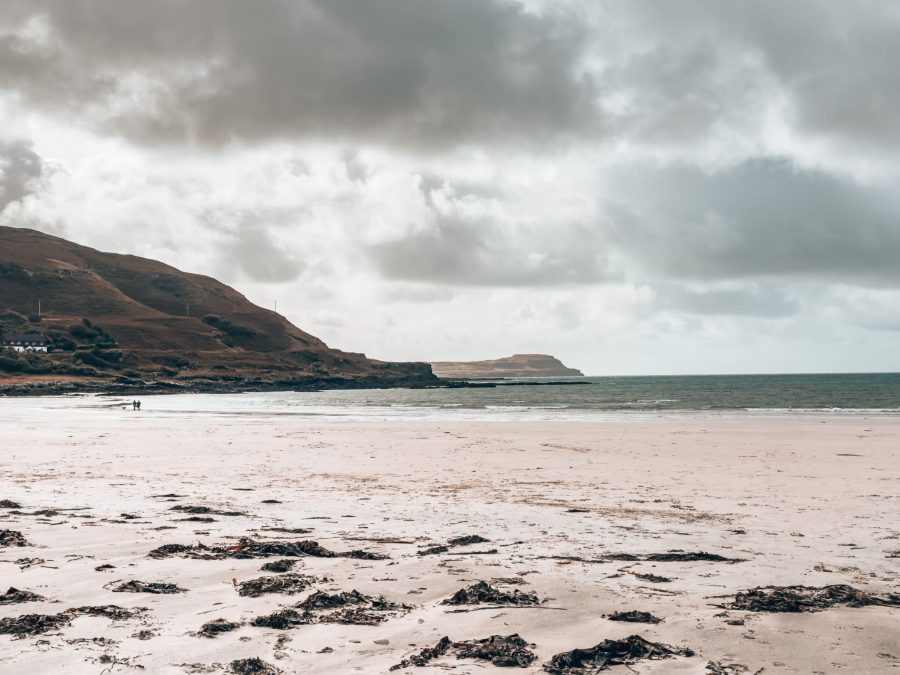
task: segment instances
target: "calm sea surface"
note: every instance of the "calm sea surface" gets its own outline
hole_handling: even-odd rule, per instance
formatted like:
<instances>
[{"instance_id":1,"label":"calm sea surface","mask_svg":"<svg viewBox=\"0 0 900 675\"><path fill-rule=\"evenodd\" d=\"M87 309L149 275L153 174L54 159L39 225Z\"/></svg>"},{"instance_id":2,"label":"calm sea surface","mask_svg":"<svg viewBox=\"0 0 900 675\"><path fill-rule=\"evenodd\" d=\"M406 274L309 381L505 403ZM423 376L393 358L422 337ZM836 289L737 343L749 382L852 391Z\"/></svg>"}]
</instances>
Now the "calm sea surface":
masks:
<instances>
[{"instance_id":1,"label":"calm sea surface","mask_svg":"<svg viewBox=\"0 0 900 675\"><path fill-rule=\"evenodd\" d=\"M499 386L495 388L408 390L349 390L306 393L282 392L213 395L143 396L144 409L174 413L206 413L276 415L292 414L350 418L579 420L627 416L646 416L744 414L781 415L824 414L900 415L900 373L879 374L760 375L609 377L573 378L585 385ZM117 399L94 398L93 405L108 405ZM60 399L52 405L66 405Z\"/></svg>"}]
</instances>

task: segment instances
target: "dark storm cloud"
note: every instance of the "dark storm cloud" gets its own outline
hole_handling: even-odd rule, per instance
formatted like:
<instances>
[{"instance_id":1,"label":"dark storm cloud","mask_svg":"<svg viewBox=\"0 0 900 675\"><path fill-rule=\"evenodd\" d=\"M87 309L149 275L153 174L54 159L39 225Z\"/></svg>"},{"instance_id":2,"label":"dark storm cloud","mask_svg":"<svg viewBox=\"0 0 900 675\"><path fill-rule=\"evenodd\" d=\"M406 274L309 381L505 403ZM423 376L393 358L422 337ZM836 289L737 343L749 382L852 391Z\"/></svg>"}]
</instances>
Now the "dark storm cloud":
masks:
<instances>
[{"instance_id":1,"label":"dark storm cloud","mask_svg":"<svg viewBox=\"0 0 900 675\"><path fill-rule=\"evenodd\" d=\"M38 187L38 183L46 167L41 157L33 151L30 143L22 140L4 141L0 139L0 213L11 203L19 201Z\"/></svg>"},{"instance_id":2,"label":"dark storm cloud","mask_svg":"<svg viewBox=\"0 0 900 675\"><path fill-rule=\"evenodd\" d=\"M894 185L868 186L820 172L798 170L785 160L760 159L711 174L689 167L620 169L614 182L620 201L606 205L610 214L609 243L629 255L646 274L689 279L723 279L767 276L820 278L825 280L854 279L900 279L900 194Z\"/></svg>"},{"instance_id":3,"label":"dark storm cloud","mask_svg":"<svg viewBox=\"0 0 900 675\"><path fill-rule=\"evenodd\" d=\"M454 0L448 3L413 0L270 0L255 2L239 0L56 0L9 1L0 12L5 31L0 37L0 72L6 87L34 105L78 111L97 123L144 142L193 140L208 143L287 137L344 137L407 145L436 146L488 139L545 138L593 125L592 85L578 70L585 36L576 17L556 11L537 16L506 0Z\"/></svg>"},{"instance_id":4,"label":"dark storm cloud","mask_svg":"<svg viewBox=\"0 0 900 675\"><path fill-rule=\"evenodd\" d=\"M627 3L602 5L616 34L626 36L618 46L624 56L612 59L608 74L618 83L611 93L623 93L635 105L627 106L621 118L650 133L668 127L670 131L708 129L726 120L737 125L743 116L750 126L736 129L748 133L766 121L759 117L767 104L786 105L787 122L798 133L828 141L841 140L879 152L897 151L884 143L900 143L900 70L894 66L900 59L900 5L890 0L866 0L862 2L822 2L818 0L722 2L715 0L687 0L676 3L636 0Z\"/></svg>"}]
</instances>

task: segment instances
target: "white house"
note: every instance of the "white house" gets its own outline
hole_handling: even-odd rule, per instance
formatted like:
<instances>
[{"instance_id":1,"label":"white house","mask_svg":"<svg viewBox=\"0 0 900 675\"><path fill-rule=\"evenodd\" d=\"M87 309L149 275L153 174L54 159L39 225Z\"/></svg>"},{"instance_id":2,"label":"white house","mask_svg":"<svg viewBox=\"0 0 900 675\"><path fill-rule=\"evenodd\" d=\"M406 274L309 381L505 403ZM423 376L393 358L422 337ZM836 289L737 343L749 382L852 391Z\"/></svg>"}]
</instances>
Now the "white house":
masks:
<instances>
[{"instance_id":1,"label":"white house","mask_svg":"<svg viewBox=\"0 0 900 675\"><path fill-rule=\"evenodd\" d=\"M12 349L18 352L34 351L35 352L48 352L49 341L43 334L10 334L3 337L2 344L4 348Z\"/></svg>"}]
</instances>

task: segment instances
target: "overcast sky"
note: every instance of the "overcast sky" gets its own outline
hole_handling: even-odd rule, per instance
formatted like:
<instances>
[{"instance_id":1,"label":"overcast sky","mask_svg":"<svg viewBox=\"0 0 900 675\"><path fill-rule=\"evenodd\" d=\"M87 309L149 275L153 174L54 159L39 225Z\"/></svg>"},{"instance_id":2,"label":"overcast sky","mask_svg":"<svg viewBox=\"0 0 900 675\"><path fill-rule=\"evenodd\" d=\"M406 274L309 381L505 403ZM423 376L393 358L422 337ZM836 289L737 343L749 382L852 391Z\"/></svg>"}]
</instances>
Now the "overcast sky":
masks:
<instances>
[{"instance_id":1,"label":"overcast sky","mask_svg":"<svg viewBox=\"0 0 900 675\"><path fill-rule=\"evenodd\" d=\"M893 0L679 0L154 0L4 0L0 6L0 224L35 228L105 250L142 255L220 279L334 346L394 361L493 358L517 352L549 352L590 374L900 370L900 4Z\"/></svg>"}]
</instances>

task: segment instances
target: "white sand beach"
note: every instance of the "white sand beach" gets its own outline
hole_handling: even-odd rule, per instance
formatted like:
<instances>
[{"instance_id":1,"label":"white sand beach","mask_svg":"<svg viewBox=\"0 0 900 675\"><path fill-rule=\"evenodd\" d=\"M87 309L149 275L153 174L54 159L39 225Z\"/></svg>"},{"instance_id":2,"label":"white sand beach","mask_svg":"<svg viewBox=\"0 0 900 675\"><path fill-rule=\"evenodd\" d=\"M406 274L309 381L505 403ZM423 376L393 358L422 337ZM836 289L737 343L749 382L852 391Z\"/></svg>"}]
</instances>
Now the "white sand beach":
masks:
<instances>
[{"instance_id":1,"label":"white sand beach","mask_svg":"<svg viewBox=\"0 0 900 675\"><path fill-rule=\"evenodd\" d=\"M594 422L366 421L297 416L157 412L149 398L140 413L115 407L96 407L23 399L0 401L3 443L0 497L20 505L0 510L1 528L21 532L29 545L0 547L0 584L41 595L45 600L0 606L0 618L61 613L70 608L110 605L149 610L125 621L87 615L35 636L0 635L0 673L224 672L231 660L258 657L286 673L381 673L446 636L456 641L517 633L534 646L535 662L518 672L538 672L554 654L632 635L694 651L696 655L641 661L630 667L640 673L706 673L710 661L747 673L900 673L900 607L833 607L815 613L764 613L721 608L739 592L756 586L845 584L874 593L897 593L900 583L900 418L825 415L628 418ZM234 584L272 574L259 567L281 557L240 559L148 558L148 552L166 544L234 546L242 536L265 542L311 540L336 553L358 549L390 556L383 560L303 556L292 571L320 579L302 593L241 597ZM315 591L355 591L412 606L393 613L380 625L314 624L279 630L250 625L253 619L296 604ZM543 603L535 607L447 606L440 602L481 579L503 590L536 593ZM652 554L670 551L713 553L742 562L610 560L612 554ZM459 674L491 672L493 664L446 655L411 673L447 668ZM171 582L187 592L172 594L111 592L118 581ZM658 624L613 622L603 616L621 610L645 610L662 619ZM416 552L464 535L479 535L489 541L423 556ZM242 625L212 638L194 635L204 623L219 618ZM234 516L206 514L213 522L189 521L179 505L246 514ZM666 583L639 579L634 573L670 578ZM305 535L266 528L311 529Z\"/></svg>"}]
</instances>

